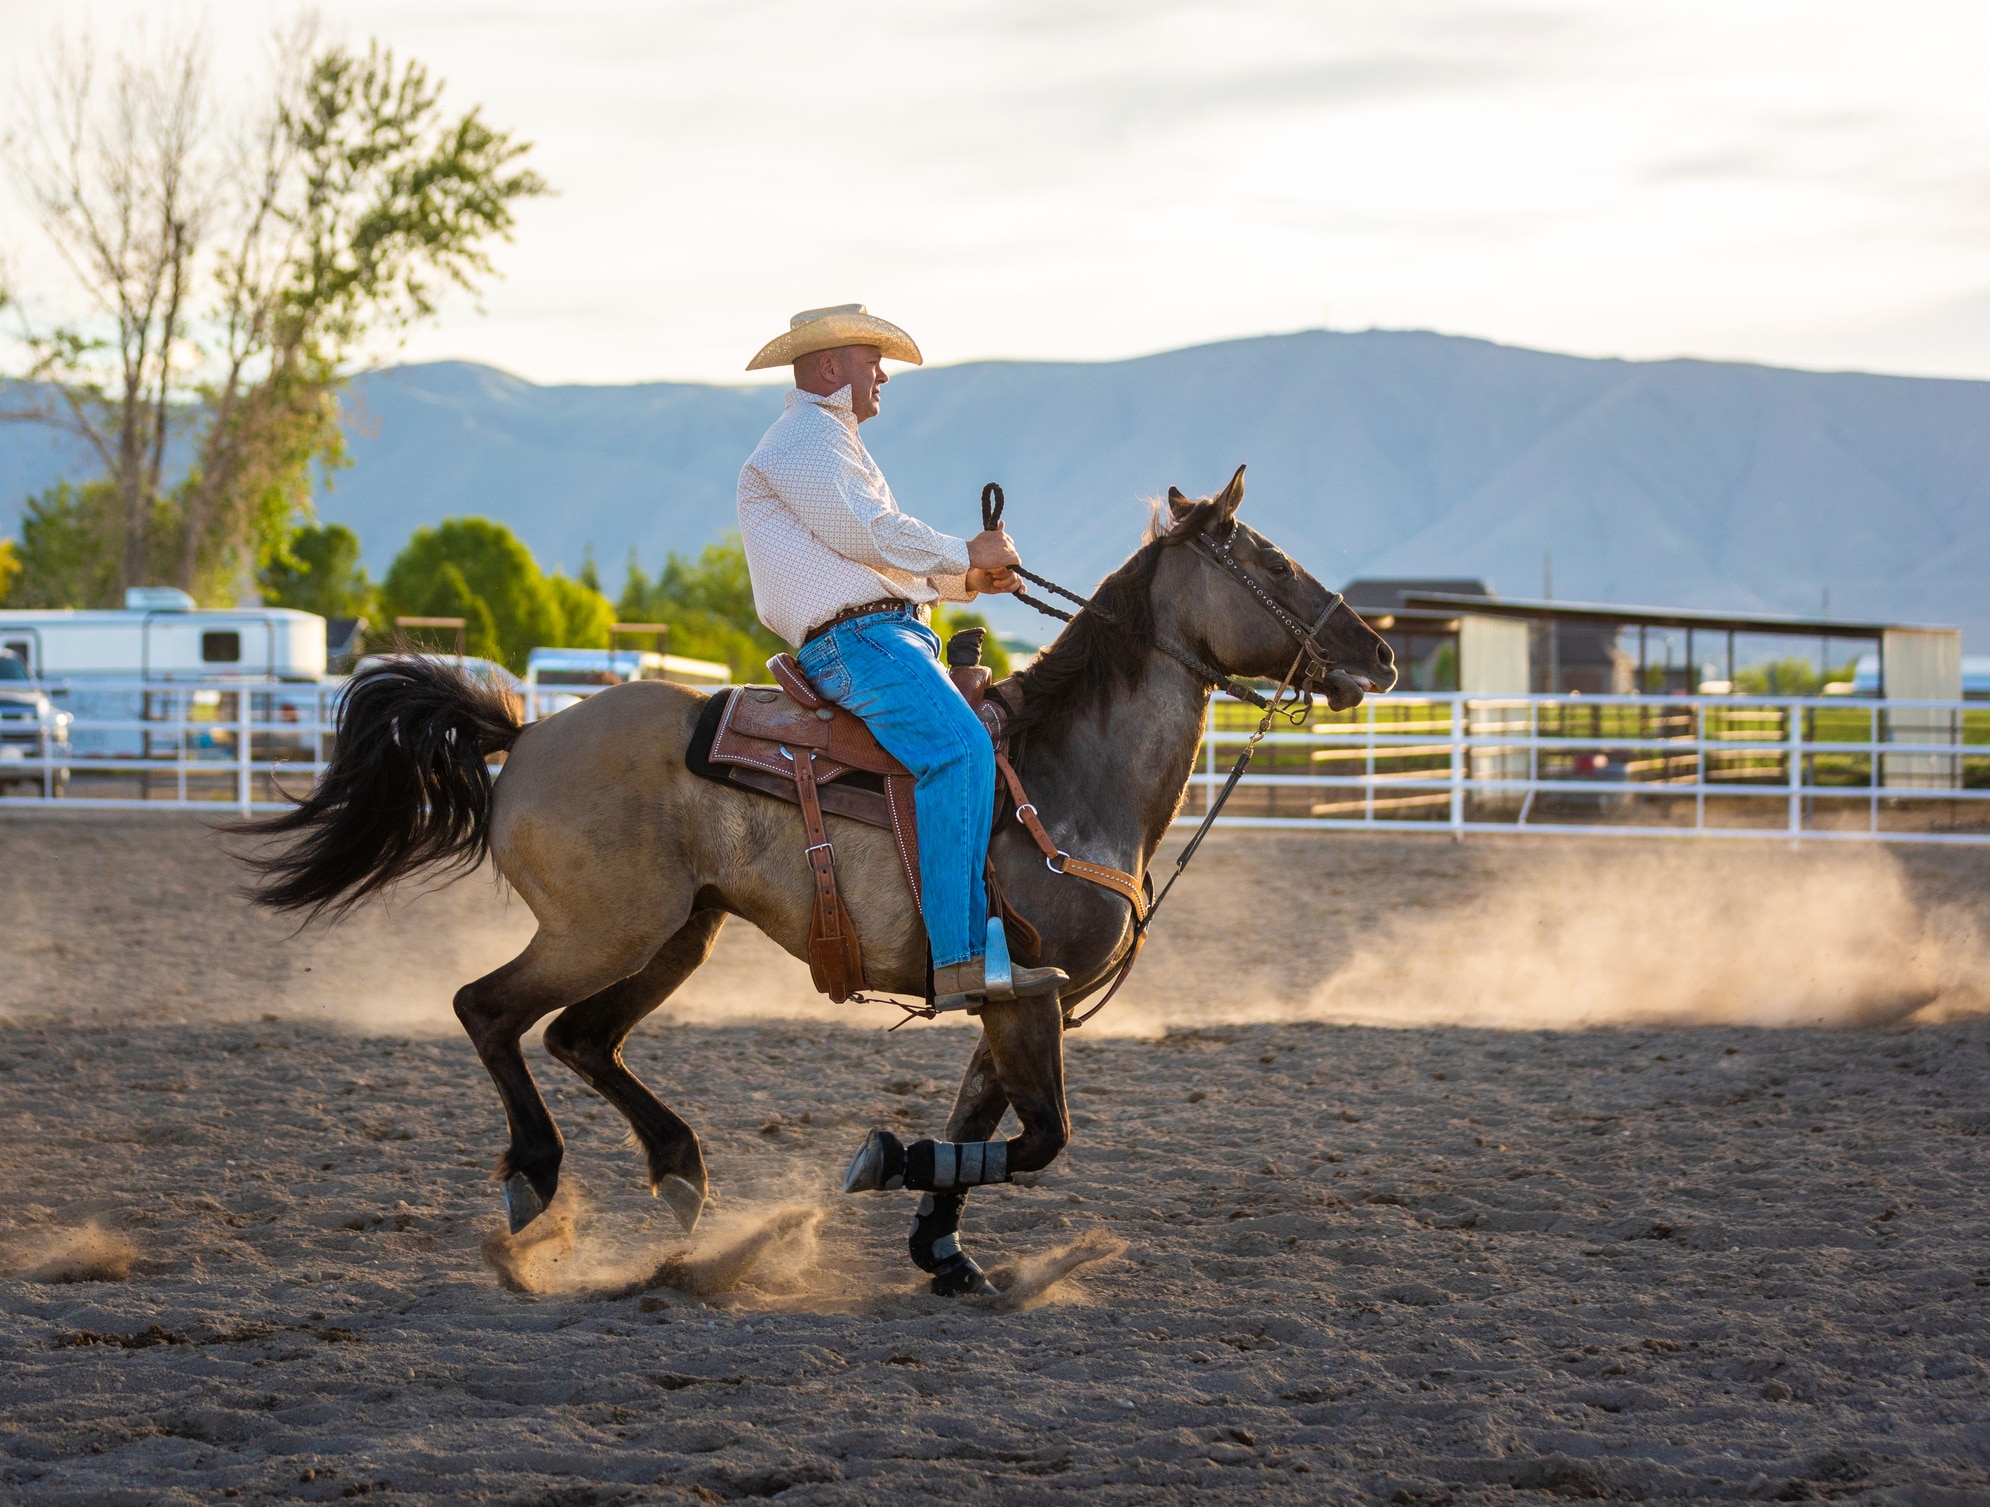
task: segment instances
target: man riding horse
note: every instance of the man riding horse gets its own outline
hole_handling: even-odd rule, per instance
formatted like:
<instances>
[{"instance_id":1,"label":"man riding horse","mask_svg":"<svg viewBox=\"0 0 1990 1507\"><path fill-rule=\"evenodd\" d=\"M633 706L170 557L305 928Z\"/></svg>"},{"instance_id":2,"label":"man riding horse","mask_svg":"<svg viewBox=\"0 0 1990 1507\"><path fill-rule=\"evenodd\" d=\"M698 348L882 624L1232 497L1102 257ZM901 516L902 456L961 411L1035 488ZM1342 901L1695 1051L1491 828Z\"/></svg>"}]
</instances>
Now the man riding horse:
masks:
<instances>
[{"instance_id":1,"label":"man riding horse","mask_svg":"<svg viewBox=\"0 0 1990 1507\"><path fill-rule=\"evenodd\" d=\"M979 1007L990 996L986 962L988 905L983 881L997 773L989 736L940 662L941 642L927 623L931 603L1019 589L1014 543L999 526L963 541L900 511L882 472L860 438L859 425L879 414L885 358L923 365L922 354L904 330L851 304L805 311L749 362L748 371L792 365L796 387L740 473L736 497L758 617L797 651L797 660L819 694L860 717L881 745L913 774L919 836L920 906L931 952L933 1006L942 1010ZM1069 979L1057 968L1011 967L998 998L1053 994Z\"/></svg>"},{"instance_id":2,"label":"man riding horse","mask_svg":"<svg viewBox=\"0 0 1990 1507\"><path fill-rule=\"evenodd\" d=\"M494 1172L513 1234L540 1218L560 1190L564 1141L520 1048L526 1030L545 1019L544 1049L617 1108L642 1151L649 1185L690 1232L711 1194L700 1138L633 1070L623 1050L631 1032L708 959L729 916L741 917L799 960L834 962L833 999L851 982L976 1012L981 1028L941 1135L909 1145L874 1127L843 1178L847 1192L903 1188L922 1194L906 1248L940 1294L987 1292L988 1282L959 1240L968 1191L1047 1168L1070 1139L1062 1044L1068 1007L1124 977L1150 918L1148 870L1181 809L1216 688L1268 707L1253 679L1343 710L1395 682L1392 650L1330 589L1240 517L1245 473L1199 500L1171 489L1145 537L1027 672L987 692L1010 712L993 718L1006 803L996 837L990 738L944 671L923 615L932 602L1017 589L1015 547L996 526L961 541L900 513L857 428L877 411L883 359L921 359L905 333L853 306L803 314L752 365L794 364L797 389L740 476L739 513L760 616L801 654L769 661L779 686L742 686L711 695L666 681L630 681L525 727L504 695L442 660L392 655L359 671L339 697L339 738L317 784L296 809L243 829L289 840L253 855L266 907L333 916L413 875L492 861L539 923L520 955L456 991L454 1008L498 1092L509 1134ZM983 857L991 857L1000 907L1025 957L1060 966L1000 969ZM892 793L914 774L919 861L911 864ZM883 775L882 817L840 784L842 767ZM745 725L745 755L722 765L717 743ZM660 1071L690 1042L676 1037L654 1057ZM906 902L916 876L925 924ZM1020 1134L992 1140L1011 1111Z\"/></svg>"}]
</instances>

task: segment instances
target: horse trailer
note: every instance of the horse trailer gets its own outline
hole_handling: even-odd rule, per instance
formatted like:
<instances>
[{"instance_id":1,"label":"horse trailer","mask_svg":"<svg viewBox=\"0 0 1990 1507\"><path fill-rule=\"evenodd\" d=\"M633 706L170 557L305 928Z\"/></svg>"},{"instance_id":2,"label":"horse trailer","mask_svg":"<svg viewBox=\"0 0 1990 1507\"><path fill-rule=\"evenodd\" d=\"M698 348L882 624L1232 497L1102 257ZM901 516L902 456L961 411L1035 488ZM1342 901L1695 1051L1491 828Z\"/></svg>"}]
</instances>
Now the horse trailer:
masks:
<instances>
[{"instance_id":1,"label":"horse trailer","mask_svg":"<svg viewBox=\"0 0 1990 1507\"><path fill-rule=\"evenodd\" d=\"M216 688L214 682L240 680L256 704L254 720L290 723L318 721L319 684L326 671L326 621L317 615L286 608L200 609L186 594L166 588L134 588L123 610L0 610L0 646L27 667L30 678L78 722L72 752L81 758L146 759L177 755L184 733L218 757L227 757L241 709L223 704L240 694ZM188 733L187 723L213 726Z\"/></svg>"}]
</instances>

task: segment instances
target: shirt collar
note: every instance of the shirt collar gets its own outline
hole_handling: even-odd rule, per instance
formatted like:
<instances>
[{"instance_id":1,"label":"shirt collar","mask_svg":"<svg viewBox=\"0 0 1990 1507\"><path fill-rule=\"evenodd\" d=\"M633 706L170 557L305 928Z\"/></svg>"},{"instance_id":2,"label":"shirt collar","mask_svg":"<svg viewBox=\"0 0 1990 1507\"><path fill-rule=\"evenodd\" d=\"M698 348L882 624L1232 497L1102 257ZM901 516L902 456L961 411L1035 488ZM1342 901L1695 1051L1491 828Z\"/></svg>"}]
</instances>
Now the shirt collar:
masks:
<instances>
[{"instance_id":1,"label":"shirt collar","mask_svg":"<svg viewBox=\"0 0 1990 1507\"><path fill-rule=\"evenodd\" d=\"M835 392L826 396L815 394L799 388L791 389L787 401L787 406L791 407L800 402L812 404L824 409L840 419L854 426L855 420L851 385L846 384Z\"/></svg>"}]
</instances>

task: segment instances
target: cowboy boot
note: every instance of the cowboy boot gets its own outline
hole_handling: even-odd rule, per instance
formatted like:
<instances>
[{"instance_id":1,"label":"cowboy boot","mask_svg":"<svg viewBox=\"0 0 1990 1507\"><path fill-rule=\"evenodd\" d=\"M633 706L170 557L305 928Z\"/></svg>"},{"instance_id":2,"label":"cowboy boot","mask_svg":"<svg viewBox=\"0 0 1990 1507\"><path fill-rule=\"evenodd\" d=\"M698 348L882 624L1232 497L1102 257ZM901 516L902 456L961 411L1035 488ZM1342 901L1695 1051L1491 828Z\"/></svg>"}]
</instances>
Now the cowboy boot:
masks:
<instances>
[{"instance_id":1,"label":"cowboy boot","mask_svg":"<svg viewBox=\"0 0 1990 1507\"><path fill-rule=\"evenodd\" d=\"M1011 967L1007 990L989 978L985 958L975 958L962 963L935 968L933 1008L941 1012L977 1008L991 1001L1055 994L1070 981L1065 971L1052 967Z\"/></svg>"},{"instance_id":2,"label":"cowboy boot","mask_svg":"<svg viewBox=\"0 0 1990 1507\"><path fill-rule=\"evenodd\" d=\"M1068 975L1056 968L1015 968L1011 962L1003 919L991 915L986 924L985 957L935 969L933 1008L939 1011L971 1009L983 1003L1056 993L1068 980Z\"/></svg>"}]
</instances>

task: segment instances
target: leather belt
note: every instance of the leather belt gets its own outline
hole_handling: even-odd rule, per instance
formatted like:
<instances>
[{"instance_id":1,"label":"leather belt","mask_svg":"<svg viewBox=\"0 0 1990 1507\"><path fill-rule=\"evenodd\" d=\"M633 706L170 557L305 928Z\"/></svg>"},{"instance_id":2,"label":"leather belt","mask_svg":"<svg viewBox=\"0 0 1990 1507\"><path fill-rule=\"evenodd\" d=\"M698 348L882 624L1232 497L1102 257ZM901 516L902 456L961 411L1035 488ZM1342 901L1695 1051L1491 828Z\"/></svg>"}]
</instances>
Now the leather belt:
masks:
<instances>
[{"instance_id":1,"label":"leather belt","mask_svg":"<svg viewBox=\"0 0 1990 1507\"><path fill-rule=\"evenodd\" d=\"M927 621L927 609L921 604L916 604L897 597L888 597L844 609L825 621L809 629L803 640L804 646L844 622L860 617L886 612L910 610L921 623Z\"/></svg>"}]
</instances>

